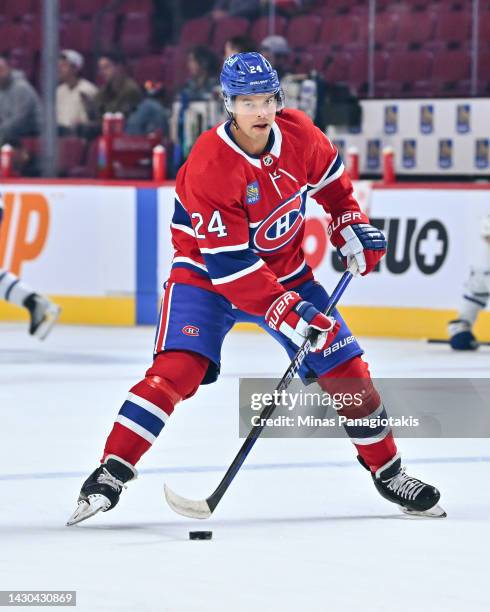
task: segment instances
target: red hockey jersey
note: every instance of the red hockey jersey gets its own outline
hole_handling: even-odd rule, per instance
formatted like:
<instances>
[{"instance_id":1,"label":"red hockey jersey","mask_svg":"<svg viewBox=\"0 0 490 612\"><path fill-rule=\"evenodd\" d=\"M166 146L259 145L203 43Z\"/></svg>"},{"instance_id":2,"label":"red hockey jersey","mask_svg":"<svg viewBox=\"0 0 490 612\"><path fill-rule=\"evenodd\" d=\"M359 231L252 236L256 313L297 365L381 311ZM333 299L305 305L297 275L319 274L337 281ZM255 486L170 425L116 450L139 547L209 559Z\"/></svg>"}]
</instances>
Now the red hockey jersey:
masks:
<instances>
[{"instance_id":1,"label":"red hockey jersey","mask_svg":"<svg viewBox=\"0 0 490 612\"><path fill-rule=\"evenodd\" d=\"M170 279L176 282L191 284L222 294L235 306L254 315L264 315L273 301L287 289L293 288L313 277L311 270L305 261L302 247L305 217L305 204L307 193L335 217L347 210L359 211L359 207L352 194L352 185L337 151L330 141L302 111L284 110L278 115L273 125L268 150L259 156L248 155L233 141L229 122L205 132L196 142L187 161L177 175L175 209L171 225L174 254Z\"/></svg>"}]
</instances>

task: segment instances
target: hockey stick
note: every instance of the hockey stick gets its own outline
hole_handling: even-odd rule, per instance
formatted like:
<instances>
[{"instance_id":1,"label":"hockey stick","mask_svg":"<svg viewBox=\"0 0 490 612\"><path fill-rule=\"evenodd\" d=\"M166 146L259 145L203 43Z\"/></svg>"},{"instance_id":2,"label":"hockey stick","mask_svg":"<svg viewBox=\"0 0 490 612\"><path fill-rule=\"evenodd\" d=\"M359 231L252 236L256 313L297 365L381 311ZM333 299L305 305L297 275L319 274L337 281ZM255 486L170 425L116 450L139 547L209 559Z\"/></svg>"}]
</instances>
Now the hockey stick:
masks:
<instances>
[{"instance_id":1,"label":"hockey stick","mask_svg":"<svg viewBox=\"0 0 490 612\"><path fill-rule=\"evenodd\" d=\"M449 344L449 340L447 339L438 339L431 338L427 339L427 342L433 344ZM481 346L490 346L490 342L483 341L479 341L478 344Z\"/></svg>"},{"instance_id":2,"label":"hockey stick","mask_svg":"<svg viewBox=\"0 0 490 612\"><path fill-rule=\"evenodd\" d=\"M235 477L265 426L266 421L278 407L274 402L270 406L266 406L260 415L259 420L260 424L253 427L218 486L210 496L203 500L192 500L181 496L173 492L165 483L164 488L166 500L170 507L177 513L190 518L205 519L210 517ZM280 392L287 388L300 368L311 348L311 344L318 332L314 330L304 342L295 355L275 391ZM330 296L325 314L330 316L353 276L355 267L345 271L337 285Z\"/></svg>"}]
</instances>

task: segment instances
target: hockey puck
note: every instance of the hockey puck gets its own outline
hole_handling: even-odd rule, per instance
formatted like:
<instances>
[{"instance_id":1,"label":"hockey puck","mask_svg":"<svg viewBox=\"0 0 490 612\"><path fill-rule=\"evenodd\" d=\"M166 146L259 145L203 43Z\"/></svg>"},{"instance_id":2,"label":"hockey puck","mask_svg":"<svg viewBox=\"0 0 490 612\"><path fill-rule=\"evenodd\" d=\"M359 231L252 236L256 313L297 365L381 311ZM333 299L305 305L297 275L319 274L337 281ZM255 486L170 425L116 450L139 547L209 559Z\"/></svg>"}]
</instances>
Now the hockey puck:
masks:
<instances>
[{"instance_id":1,"label":"hockey puck","mask_svg":"<svg viewBox=\"0 0 490 612\"><path fill-rule=\"evenodd\" d=\"M211 540L212 538L212 531L192 531L190 532L189 533L189 539L192 540Z\"/></svg>"}]
</instances>

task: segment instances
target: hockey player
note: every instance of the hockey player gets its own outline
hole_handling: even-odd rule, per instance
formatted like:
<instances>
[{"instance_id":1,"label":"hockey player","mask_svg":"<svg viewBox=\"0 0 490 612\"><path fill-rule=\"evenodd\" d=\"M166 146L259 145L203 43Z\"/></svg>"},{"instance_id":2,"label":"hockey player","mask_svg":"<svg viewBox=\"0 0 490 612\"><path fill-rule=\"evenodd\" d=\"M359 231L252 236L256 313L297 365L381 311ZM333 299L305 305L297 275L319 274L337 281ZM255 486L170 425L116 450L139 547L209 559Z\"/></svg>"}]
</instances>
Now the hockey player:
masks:
<instances>
[{"instance_id":1,"label":"hockey player","mask_svg":"<svg viewBox=\"0 0 490 612\"><path fill-rule=\"evenodd\" d=\"M331 241L348 263L355 259L361 276L369 273L385 253L385 237L371 225L352 195L352 187L341 160L328 138L301 111L285 110L277 74L268 61L258 53L240 53L225 60L220 79L229 121L204 133L195 144L185 165L177 175L175 209L171 227L175 255L170 276L166 284L154 349L154 360L144 379L132 387L106 442L100 465L82 485L77 508L67 523L72 525L115 506L126 483L137 477L135 465L156 439L178 402L194 395L201 384L213 383L219 375L221 346L225 336L237 321L255 322L272 335L292 357L312 327L320 332L316 343L300 371L301 377L316 376L321 387L331 393L343 388L342 378L351 380L349 391L362 393L362 406L355 410L343 408L341 413L352 416L386 416L386 411L371 380L366 362L361 359L362 350L336 310L333 319L324 315L328 297L305 262L302 248L306 194L310 194L332 217L329 229ZM446 516L438 504L440 494L436 488L404 473L390 427L346 427L363 466L369 471L380 494L410 513L432 516ZM335 336L340 341L330 347Z\"/></svg>"},{"instance_id":2,"label":"hockey player","mask_svg":"<svg viewBox=\"0 0 490 612\"><path fill-rule=\"evenodd\" d=\"M466 283L461 305L458 314L458 318L449 322L448 326L450 346L455 350L476 350L479 346L472 330L480 311L484 309L487 305L490 294L490 213L483 218L481 235L486 244L484 250L481 265L470 270L470 274Z\"/></svg>"},{"instance_id":3,"label":"hockey player","mask_svg":"<svg viewBox=\"0 0 490 612\"><path fill-rule=\"evenodd\" d=\"M55 304L44 296L37 293L28 285L22 281L16 276L8 271L0 268L0 299L7 301L28 310L30 317L29 333L41 340L45 339L58 319L61 311L60 307ZM0 228L1 226L3 211L3 201L0 194Z\"/></svg>"}]
</instances>

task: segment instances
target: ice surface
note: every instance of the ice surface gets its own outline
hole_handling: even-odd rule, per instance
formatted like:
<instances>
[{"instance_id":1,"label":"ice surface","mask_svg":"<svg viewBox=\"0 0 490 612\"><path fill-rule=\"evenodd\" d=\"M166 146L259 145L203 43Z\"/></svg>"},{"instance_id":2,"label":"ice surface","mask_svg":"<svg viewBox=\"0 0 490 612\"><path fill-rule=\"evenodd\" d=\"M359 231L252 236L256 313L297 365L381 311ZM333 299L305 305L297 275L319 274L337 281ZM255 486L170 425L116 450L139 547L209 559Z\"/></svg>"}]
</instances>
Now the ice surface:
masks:
<instances>
[{"instance_id":1,"label":"ice surface","mask_svg":"<svg viewBox=\"0 0 490 612\"><path fill-rule=\"evenodd\" d=\"M153 449L140 461L140 478L129 486L116 509L70 529L63 526L73 510L82 480L96 467L106 435L129 387L137 381L150 363L153 329L58 327L43 345L27 336L24 325L2 324L0 328L0 589L69 589L78 591L78 609L86 611L285 611L384 612L489 610L488 562L490 543L489 440L402 440L399 446L412 473L437 485L442 491L442 504L450 516L444 520L414 519L403 515L377 494L366 472L357 463L348 440L260 440L210 521L193 521L175 515L164 502L163 481L184 496L203 498L213 490L242 442L238 438L237 392L239 375L281 376L288 360L265 334L232 333L224 344L223 375L217 384L202 388L196 397L179 407ZM373 373L379 376L489 376L490 348L471 355L451 353L447 346L408 341L369 340L362 341ZM213 529L213 541L188 541L188 530Z\"/></svg>"}]
</instances>

